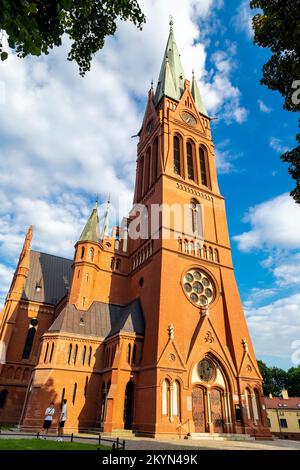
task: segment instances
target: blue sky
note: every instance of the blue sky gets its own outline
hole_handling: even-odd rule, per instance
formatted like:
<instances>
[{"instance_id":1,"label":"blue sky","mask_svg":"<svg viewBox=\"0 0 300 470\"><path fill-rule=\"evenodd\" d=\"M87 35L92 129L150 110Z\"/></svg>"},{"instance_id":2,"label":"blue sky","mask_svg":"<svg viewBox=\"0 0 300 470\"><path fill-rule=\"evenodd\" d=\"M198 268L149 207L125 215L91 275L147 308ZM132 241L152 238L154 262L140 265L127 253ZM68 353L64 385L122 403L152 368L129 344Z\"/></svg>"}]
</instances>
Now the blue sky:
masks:
<instances>
[{"instance_id":1,"label":"blue sky","mask_svg":"<svg viewBox=\"0 0 300 470\"><path fill-rule=\"evenodd\" d=\"M113 204L119 207L120 215L126 215L130 207L135 174L136 140L131 138L140 128L151 78L156 82L168 34L168 16L173 14L175 35L187 78L194 67L205 104L211 116L219 118L212 123L221 192L225 196L236 276L257 355L269 364L286 368L299 361L300 333L300 224L299 209L287 195L293 183L279 157L281 152L294 146L297 129L297 116L283 111L283 97L259 84L262 66L269 56L269 52L254 46L250 24L251 14L246 1L198 0L142 0L141 5L148 18L143 32L137 32L132 25L121 23L116 36L107 40L104 50L95 57L91 72L82 80L75 64L66 61L69 42L46 57L20 60L10 53L8 61L0 65L0 295L5 296L22 243L26 228L31 222L34 226L33 248L68 257L73 257L73 246L82 228L97 193L103 203L110 191Z\"/></svg>"}]
</instances>

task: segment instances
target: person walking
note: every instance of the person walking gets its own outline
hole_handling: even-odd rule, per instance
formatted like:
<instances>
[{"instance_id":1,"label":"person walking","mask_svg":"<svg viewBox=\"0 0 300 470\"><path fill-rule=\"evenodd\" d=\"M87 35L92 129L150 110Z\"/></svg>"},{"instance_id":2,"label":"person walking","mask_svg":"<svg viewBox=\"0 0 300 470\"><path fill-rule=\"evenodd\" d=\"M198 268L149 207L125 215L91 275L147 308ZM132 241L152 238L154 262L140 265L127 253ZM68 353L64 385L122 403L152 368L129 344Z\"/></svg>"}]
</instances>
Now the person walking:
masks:
<instances>
[{"instance_id":1,"label":"person walking","mask_svg":"<svg viewBox=\"0 0 300 470\"><path fill-rule=\"evenodd\" d=\"M62 407L59 421L58 432L58 441L63 441L64 428L65 422L67 418L67 401L65 398L62 403Z\"/></svg>"},{"instance_id":2,"label":"person walking","mask_svg":"<svg viewBox=\"0 0 300 470\"><path fill-rule=\"evenodd\" d=\"M50 404L50 406L46 408L45 412L43 428L45 434L48 435L49 430L51 427L53 416L55 412L54 404L53 400Z\"/></svg>"}]
</instances>

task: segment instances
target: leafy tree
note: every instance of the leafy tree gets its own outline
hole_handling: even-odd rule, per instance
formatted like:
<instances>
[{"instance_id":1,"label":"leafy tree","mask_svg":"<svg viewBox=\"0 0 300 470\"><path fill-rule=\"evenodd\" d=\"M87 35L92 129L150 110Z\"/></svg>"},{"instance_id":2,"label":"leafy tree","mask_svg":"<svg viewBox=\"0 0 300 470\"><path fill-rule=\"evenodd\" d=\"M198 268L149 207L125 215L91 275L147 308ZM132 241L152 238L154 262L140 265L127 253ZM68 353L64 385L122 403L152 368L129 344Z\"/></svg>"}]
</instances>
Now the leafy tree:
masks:
<instances>
[{"instance_id":1,"label":"leafy tree","mask_svg":"<svg viewBox=\"0 0 300 470\"><path fill-rule=\"evenodd\" d=\"M300 366L296 367L293 367L289 369L287 373L288 375L288 382L287 387L289 394L289 396L295 396L299 397L300 395Z\"/></svg>"},{"instance_id":2,"label":"leafy tree","mask_svg":"<svg viewBox=\"0 0 300 470\"><path fill-rule=\"evenodd\" d=\"M258 8L262 11L255 15L253 19L254 35L254 42L262 47L271 49L272 55L268 62L263 66L263 76L261 83L273 90L279 91L285 99L284 108L289 111L295 112L300 111L300 0L250 0L250 6L254 9ZM281 156L282 161L290 164L289 168L289 172L296 182L296 187L292 190L291 195L300 205L300 133L295 138L299 144L297 147Z\"/></svg>"},{"instance_id":3,"label":"leafy tree","mask_svg":"<svg viewBox=\"0 0 300 470\"><path fill-rule=\"evenodd\" d=\"M300 366L290 368L287 372L282 369L275 367L268 367L262 360L257 360L260 372L263 378L263 390L265 395L268 396L270 393L275 396L280 396L283 389L287 389L290 397L296 396L300 397Z\"/></svg>"},{"instance_id":4,"label":"leafy tree","mask_svg":"<svg viewBox=\"0 0 300 470\"><path fill-rule=\"evenodd\" d=\"M288 376L286 371L280 368L275 367L271 367L270 370L271 375L272 379L272 384L273 390L271 393L275 396L280 396L282 391L283 390L287 388Z\"/></svg>"},{"instance_id":5,"label":"leafy tree","mask_svg":"<svg viewBox=\"0 0 300 470\"><path fill-rule=\"evenodd\" d=\"M10 48L14 49L19 57L23 58L29 55L35 55L48 54L53 47L62 45L62 36L66 34L71 40L71 48L68 55L68 60L75 60L79 66L79 70L82 77L90 69L92 57L97 51L103 48L106 36L116 33L116 20L132 21L141 30L145 19L137 0L0 0L0 57L2 61L7 59L8 55L3 49L3 38L6 37Z\"/></svg>"},{"instance_id":6,"label":"leafy tree","mask_svg":"<svg viewBox=\"0 0 300 470\"><path fill-rule=\"evenodd\" d=\"M263 379L263 387L264 395L267 396L271 393L273 393L273 385L271 373L270 369L263 361L259 360L257 361L259 368L259 369Z\"/></svg>"}]
</instances>

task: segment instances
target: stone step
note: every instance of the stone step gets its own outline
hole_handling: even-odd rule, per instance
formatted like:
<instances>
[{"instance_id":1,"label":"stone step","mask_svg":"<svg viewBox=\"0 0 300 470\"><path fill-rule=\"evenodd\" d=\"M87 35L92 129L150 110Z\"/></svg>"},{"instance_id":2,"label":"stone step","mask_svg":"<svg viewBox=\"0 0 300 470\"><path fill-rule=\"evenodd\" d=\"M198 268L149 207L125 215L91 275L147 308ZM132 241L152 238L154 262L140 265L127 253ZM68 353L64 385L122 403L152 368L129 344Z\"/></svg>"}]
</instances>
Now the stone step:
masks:
<instances>
[{"instance_id":1,"label":"stone step","mask_svg":"<svg viewBox=\"0 0 300 470\"><path fill-rule=\"evenodd\" d=\"M114 437L114 438L118 437L122 438L129 437L134 437L135 435L134 431L122 429L114 430L111 432L101 432L100 428L89 428L87 432L90 434L94 434L97 435L101 434L101 436L106 437Z\"/></svg>"},{"instance_id":2,"label":"stone step","mask_svg":"<svg viewBox=\"0 0 300 470\"><path fill-rule=\"evenodd\" d=\"M248 434L244 434L224 433L191 433L188 437L188 439L195 440L226 440L245 441L254 441L255 437Z\"/></svg>"}]
</instances>

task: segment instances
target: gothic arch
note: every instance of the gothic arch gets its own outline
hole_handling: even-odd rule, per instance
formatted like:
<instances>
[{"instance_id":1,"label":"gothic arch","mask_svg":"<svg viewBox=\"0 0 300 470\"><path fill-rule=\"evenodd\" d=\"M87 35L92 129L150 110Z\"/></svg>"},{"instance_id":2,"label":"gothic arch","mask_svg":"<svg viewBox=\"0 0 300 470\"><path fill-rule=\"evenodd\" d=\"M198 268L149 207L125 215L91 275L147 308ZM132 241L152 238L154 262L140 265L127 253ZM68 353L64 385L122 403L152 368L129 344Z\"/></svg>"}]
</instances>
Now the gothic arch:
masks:
<instances>
[{"instance_id":1,"label":"gothic arch","mask_svg":"<svg viewBox=\"0 0 300 470\"><path fill-rule=\"evenodd\" d=\"M216 351L211 350L201 356L200 356L193 360L190 367L188 379L189 387L193 387L192 376L193 372L198 363L199 363L206 358L211 360L220 371L223 376L224 381L227 386L230 393L234 390L233 381L233 376L232 372L229 367ZM201 385L201 383L198 384ZM213 384L210 385L213 386Z\"/></svg>"}]
</instances>

